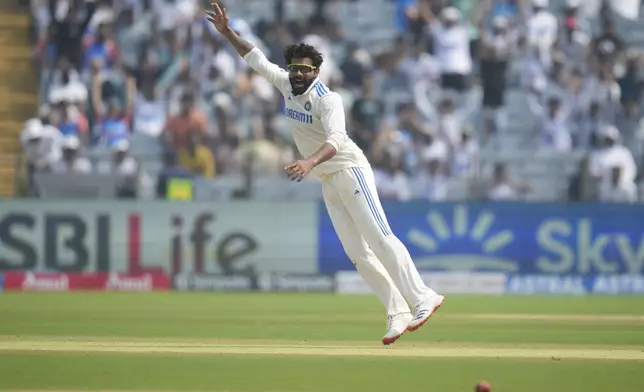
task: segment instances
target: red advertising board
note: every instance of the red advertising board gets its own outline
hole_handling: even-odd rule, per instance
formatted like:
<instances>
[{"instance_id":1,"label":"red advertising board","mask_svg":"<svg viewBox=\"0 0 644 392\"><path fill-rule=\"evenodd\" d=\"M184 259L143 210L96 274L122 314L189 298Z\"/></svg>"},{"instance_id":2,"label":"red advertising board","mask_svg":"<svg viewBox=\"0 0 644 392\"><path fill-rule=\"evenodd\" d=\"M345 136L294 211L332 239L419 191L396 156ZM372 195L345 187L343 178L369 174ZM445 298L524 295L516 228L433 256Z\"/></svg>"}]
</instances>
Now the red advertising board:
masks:
<instances>
[{"instance_id":1,"label":"red advertising board","mask_svg":"<svg viewBox=\"0 0 644 392\"><path fill-rule=\"evenodd\" d=\"M81 291L85 290L102 291L137 291L141 292L150 291L168 290L170 286L170 280L167 275L160 273L126 274L122 273L61 273L9 271L4 273L4 289L8 291Z\"/></svg>"}]
</instances>

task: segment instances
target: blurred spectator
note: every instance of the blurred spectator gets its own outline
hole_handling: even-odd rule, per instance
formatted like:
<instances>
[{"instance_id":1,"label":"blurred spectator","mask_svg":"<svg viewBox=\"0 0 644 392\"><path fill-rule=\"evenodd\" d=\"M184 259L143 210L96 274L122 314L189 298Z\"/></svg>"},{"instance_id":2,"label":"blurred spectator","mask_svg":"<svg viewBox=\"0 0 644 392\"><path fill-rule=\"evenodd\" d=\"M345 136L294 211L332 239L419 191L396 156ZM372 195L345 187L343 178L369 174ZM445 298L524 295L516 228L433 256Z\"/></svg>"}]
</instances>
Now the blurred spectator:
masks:
<instances>
[{"instance_id":1,"label":"blurred spectator","mask_svg":"<svg viewBox=\"0 0 644 392\"><path fill-rule=\"evenodd\" d=\"M112 145L113 155L111 161L101 161L97 168L99 173L110 173L119 174L127 176L134 176L138 175L139 168L139 164L133 157L129 155L129 142L126 140L120 140Z\"/></svg>"},{"instance_id":2,"label":"blurred spectator","mask_svg":"<svg viewBox=\"0 0 644 392\"><path fill-rule=\"evenodd\" d=\"M355 100L351 112L351 120L352 118L351 128L353 132L352 138L359 147L368 154L370 147L376 139L384 111L384 104L380 98L374 93L373 76L369 74L365 74L362 80L362 95Z\"/></svg>"},{"instance_id":3,"label":"blurred spectator","mask_svg":"<svg viewBox=\"0 0 644 392\"><path fill-rule=\"evenodd\" d=\"M136 82L133 76L124 68L122 63L118 62L108 68L102 68L106 61L101 58L92 59L92 71L91 82L92 98L95 110L94 114L96 119L107 114L107 103L116 101L124 110L129 116L132 112L132 107L136 98Z\"/></svg>"},{"instance_id":4,"label":"blurred spectator","mask_svg":"<svg viewBox=\"0 0 644 392\"><path fill-rule=\"evenodd\" d=\"M435 54L440 64L441 74L441 86L443 89L454 90L458 92L463 92L469 88L469 78L472 71L472 60L471 56L469 34L467 29L461 22L461 15L460 11L452 7L447 7L442 12L440 16L440 20L434 19L430 22L430 26L433 36L435 48Z\"/></svg>"},{"instance_id":5,"label":"blurred spectator","mask_svg":"<svg viewBox=\"0 0 644 392\"><path fill-rule=\"evenodd\" d=\"M624 109L627 114L635 110L637 105L642 100L644 80L640 75L639 69L642 64L641 57L635 54L630 54L627 59L625 72L617 81L620 88L621 96L621 102Z\"/></svg>"},{"instance_id":6,"label":"blurred spectator","mask_svg":"<svg viewBox=\"0 0 644 392\"><path fill-rule=\"evenodd\" d=\"M79 138L75 136L68 136L63 140L62 147L62 159L57 161L53 166L52 171L55 173L75 173L88 174L92 171L92 167L91 163L87 157L81 155L81 143Z\"/></svg>"},{"instance_id":7,"label":"blurred spectator","mask_svg":"<svg viewBox=\"0 0 644 392\"><path fill-rule=\"evenodd\" d=\"M50 49L59 57L63 56L68 59L76 69L80 69L82 62L82 42L83 36L96 8L95 4L95 0L85 0L85 6L84 15L81 15L80 10L76 7L77 2L57 0L50 0L50 17L53 35L50 36L51 42L54 46Z\"/></svg>"},{"instance_id":8,"label":"blurred spectator","mask_svg":"<svg viewBox=\"0 0 644 392\"><path fill-rule=\"evenodd\" d=\"M621 95L621 90L618 83L616 82L612 67L608 66L603 66L600 70L597 80L595 82L595 89L593 92L593 96L597 97L606 104L610 104L611 108L616 106L619 103Z\"/></svg>"},{"instance_id":9,"label":"blurred spectator","mask_svg":"<svg viewBox=\"0 0 644 392\"><path fill-rule=\"evenodd\" d=\"M114 23L115 35L115 41L119 50L121 60L127 69L133 70L137 67L139 60L139 56L146 41L151 38L151 32L145 20L135 18L136 9L138 1L126 1L123 6Z\"/></svg>"},{"instance_id":10,"label":"blurred spectator","mask_svg":"<svg viewBox=\"0 0 644 392\"><path fill-rule=\"evenodd\" d=\"M418 163L419 157L418 152L419 148L422 149L422 144L416 145L415 141L423 138L423 135L430 133L429 127L421 119L413 103L407 102L403 102L397 105L396 112L397 116L386 120L374 146L374 159L378 160L381 153L386 152L397 155L400 154L406 170L413 170Z\"/></svg>"},{"instance_id":11,"label":"blurred spectator","mask_svg":"<svg viewBox=\"0 0 644 392\"><path fill-rule=\"evenodd\" d=\"M83 145L86 145L89 139L89 126L85 113L78 109L84 107L84 104L79 105L75 105L73 101L75 99L69 90L63 89L56 92L51 98L51 102L53 106L53 110L51 118L53 124L61 133L64 137L71 136L79 137Z\"/></svg>"},{"instance_id":12,"label":"blurred spectator","mask_svg":"<svg viewBox=\"0 0 644 392\"><path fill-rule=\"evenodd\" d=\"M542 144L542 148L564 152L572 150L572 139L567 122L569 113L567 109L563 109L561 100L557 97L553 97L548 100L548 113L546 118L542 119L540 128Z\"/></svg>"},{"instance_id":13,"label":"blurred spectator","mask_svg":"<svg viewBox=\"0 0 644 392\"><path fill-rule=\"evenodd\" d=\"M215 159L211 150L202 143L202 133L195 130L188 131L187 140L187 145L178 150L178 162L180 166L186 169L196 176L211 178L215 176L216 172Z\"/></svg>"},{"instance_id":14,"label":"blurred spectator","mask_svg":"<svg viewBox=\"0 0 644 392\"><path fill-rule=\"evenodd\" d=\"M431 159L414 179L415 194L416 198L439 202L440 201L445 201L448 195L448 178L445 172L444 164L440 161L436 159Z\"/></svg>"},{"instance_id":15,"label":"blurred spectator","mask_svg":"<svg viewBox=\"0 0 644 392\"><path fill-rule=\"evenodd\" d=\"M602 183L599 189L599 199L601 202L612 203L633 203L637 202L637 187L633 181L623 181L621 177L622 173L622 168L619 166L615 166L611 168L610 175L610 182Z\"/></svg>"},{"instance_id":16,"label":"blurred spectator","mask_svg":"<svg viewBox=\"0 0 644 392\"><path fill-rule=\"evenodd\" d=\"M433 132L428 132L426 133L421 133L418 139L418 145L417 147L421 162L423 165L433 160L438 160L441 164L448 165L451 153L448 144L441 139L436 137Z\"/></svg>"},{"instance_id":17,"label":"blurred spectator","mask_svg":"<svg viewBox=\"0 0 644 392\"><path fill-rule=\"evenodd\" d=\"M98 143L109 147L114 146L117 142L130 139L130 121L123 109L120 102L116 99L112 99L107 105L108 113L98 124L94 132L95 137L98 139Z\"/></svg>"},{"instance_id":18,"label":"blurred spectator","mask_svg":"<svg viewBox=\"0 0 644 392\"><path fill-rule=\"evenodd\" d=\"M178 150L178 149L187 147L187 135L189 131L195 131L205 135L206 129L206 118L202 112L195 107L195 96L191 93L187 92L181 97L180 106L180 110L178 114L170 117L164 127L163 136L167 144Z\"/></svg>"},{"instance_id":19,"label":"blurred spectator","mask_svg":"<svg viewBox=\"0 0 644 392\"><path fill-rule=\"evenodd\" d=\"M483 98L482 103L484 111L486 134L492 134L494 127L494 116L497 110L504 105L504 95L507 82L506 78L506 74L511 51L511 43L508 31L508 20L502 16L495 16L492 22L492 30L484 33L482 41L480 65L480 72L483 90Z\"/></svg>"},{"instance_id":20,"label":"blurred spectator","mask_svg":"<svg viewBox=\"0 0 644 392\"><path fill-rule=\"evenodd\" d=\"M418 0L395 0L396 10L396 15L395 24L399 33L403 33L409 31L414 31L418 29L417 26L421 20L421 16L418 7Z\"/></svg>"},{"instance_id":21,"label":"blurred spectator","mask_svg":"<svg viewBox=\"0 0 644 392\"><path fill-rule=\"evenodd\" d=\"M21 144L26 160L29 172L42 171L47 171L52 169L53 165L61 159L61 146L62 138L60 132L54 127L50 125L43 125L40 119L33 118L27 121L24 128L21 133L20 138Z\"/></svg>"},{"instance_id":22,"label":"blurred spectator","mask_svg":"<svg viewBox=\"0 0 644 392\"><path fill-rule=\"evenodd\" d=\"M601 107L598 101L593 101L590 105L587 114L582 115L577 127L577 131L574 137L574 147L585 150L590 150L597 147L595 141L597 138L598 132L602 126L608 125L601 115Z\"/></svg>"},{"instance_id":23,"label":"blurred spectator","mask_svg":"<svg viewBox=\"0 0 644 392\"><path fill-rule=\"evenodd\" d=\"M372 65L372 60L370 54L365 50L360 48L354 43L349 43L347 49L347 54L345 60L340 66L340 68L344 76L344 80L346 81L345 85L350 88L357 88L361 87L365 88L364 81L367 74ZM369 88L373 87L370 83Z\"/></svg>"},{"instance_id":24,"label":"blurred spectator","mask_svg":"<svg viewBox=\"0 0 644 392\"><path fill-rule=\"evenodd\" d=\"M637 168L631 151L625 146L618 144L620 134L617 128L611 125L606 125L599 130L600 148L595 152L591 154L590 163L590 174L599 181L599 186L608 186L605 184L611 184L612 178L611 178L613 167L620 167L619 179L625 184L633 183L637 175Z\"/></svg>"},{"instance_id":25,"label":"blurred spectator","mask_svg":"<svg viewBox=\"0 0 644 392\"><path fill-rule=\"evenodd\" d=\"M84 88L86 93L87 91L80 74L73 66L67 58L60 56L57 61L56 64L51 73L49 83L49 99L51 100L52 95L60 95L60 90L65 90L68 86L72 85L78 88Z\"/></svg>"},{"instance_id":26,"label":"blurred spectator","mask_svg":"<svg viewBox=\"0 0 644 392\"><path fill-rule=\"evenodd\" d=\"M531 0L532 10L531 14L528 18L527 23L527 41L528 45L537 48L539 52L539 59L546 68L550 67L551 61L550 56L552 52L553 46L557 40L558 32L558 20L552 13L548 11L549 0Z\"/></svg>"},{"instance_id":27,"label":"blurred spectator","mask_svg":"<svg viewBox=\"0 0 644 392\"><path fill-rule=\"evenodd\" d=\"M401 62L400 67L408 76L408 88L412 93L414 102L421 115L428 120L436 116L435 110L431 101L431 96L438 90L440 82L440 64L436 58L426 51L427 47L426 40L421 40L412 46L409 55Z\"/></svg>"},{"instance_id":28,"label":"blurred spectator","mask_svg":"<svg viewBox=\"0 0 644 392\"><path fill-rule=\"evenodd\" d=\"M258 130L254 137L248 139L240 143L234 155L235 163L236 167L243 167L250 162L249 170L253 175L268 176L285 176L283 168L295 159L293 148L290 144L283 143L276 131L274 124L268 123L266 127L262 131ZM234 137L228 140L229 143L237 143Z\"/></svg>"},{"instance_id":29,"label":"blurred spectator","mask_svg":"<svg viewBox=\"0 0 644 392\"><path fill-rule=\"evenodd\" d=\"M88 69L93 62L100 61L105 68L109 68L117 61L119 54L113 34L112 24L104 22L99 24L96 33L88 39L86 40L82 70Z\"/></svg>"},{"instance_id":30,"label":"blurred spectator","mask_svg":"<svg viewBox=\"0 0 644 392\"><path fill-rule=\"evenodd\" d=\"M137 197L139 185L146 184L150 181L142 170L136 159L129 154L130 146L128 140L120 140L112 145L113 155L112 160L101 162L98 167L98 172L105 174L117 174L123 177L123 181L119 184L117 193L118 197L125 198L133 198Z\"/></svg>"},{"instance_id":31,"label":"blurred spectator","mask_svg":"<svg viewBox=\"0 0 644 392\"><path fill-rule=\"evenodd\" d=\"M149 136L160 137L164 129L167 113L165 102L157 97L153 83L146 81L143 84L137 96L134 107L133 120L134 132L141 133Z\"/></svg>"},{"instance_id":32,"label":"blurred spectator","mask_svg":"<svg viewBox=\"0 0 644 392\"><path fill-rule=\"evenodd\" d=\"M505 164L501 163L496 163L494 169L492 183L487 192L487 198L492 201L509 201L518 200L522 192L526 191L529 187L525 184L514 184L510 181Z\"/></svg>"},{"instance_id":33,"label":"blurred spectator","mask_svg":"<svg viewBox=\"0 0 644 392\"><path fill-rule=\"evenodd\" d=\"M460 141L461 137L461 132L464 126L463 115L456 110L454 99L449 98L445 98L440 102L439 113L439 117L437 127L439 137L449 146L450 150L453 150Z\"/></svg>"},{"instance_id":34,"label":"blurred spectator","mask_svg":"<svg viewBox=\"0 0 644 392\"><path fill-rule=\"evenodd\" d=\"M455 177L468 176L475 174L478 167L478 162L479 146L474 136L472 126L467 126L462 128L461 137L460 142L454 147L451 170L451 175Z\"/></svg>"},{"instance_id":35,"label":"blurred spectator","mask_svg":"<svg viewBox=\"0 0 644 392\"><path fill-rule=\"evenodd\" d=\"M400 155L387 152L383 155L381 163L378 168L374 171L375 181L378 194L383 200L407 201L412 197L409 181L404 169L402 158Z\"/></svg>"},{"instance_id":36,"label":"blurred spectator","mask_svg":"<svg viewBox=\"0 0 644 392\"><path fill-rule=\"evenodd\" d=\"M594 57L598 61L600 66L606 66L604 65L612 66L622 53L625 47L623 40L617 34L614 29L614 25L610 20L606 20L603 25L603 30L602 34L596 37L593 42L592 49L592 53Z\"/></svg>"}]
</instances>

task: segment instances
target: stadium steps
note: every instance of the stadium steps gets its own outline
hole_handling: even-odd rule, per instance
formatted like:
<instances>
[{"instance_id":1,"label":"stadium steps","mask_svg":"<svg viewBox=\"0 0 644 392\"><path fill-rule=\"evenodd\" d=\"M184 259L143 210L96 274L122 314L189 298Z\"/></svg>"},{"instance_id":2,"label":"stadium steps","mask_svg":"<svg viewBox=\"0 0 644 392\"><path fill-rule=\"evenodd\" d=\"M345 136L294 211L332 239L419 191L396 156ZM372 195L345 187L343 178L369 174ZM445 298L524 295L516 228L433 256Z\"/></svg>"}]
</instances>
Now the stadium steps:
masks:
<instances>
[{"instance_id":1,"label":"stadium steps","mask_svg":"<svg viewBox=\"0 0 644 392\"><path fill-rule=\"evenodd\" d=\"M20 156L19 134L26 119L32 117L37 106L38 101L36 77L31 60L31 45L29 41L29 31L30 19L28 11L11 1L4 1L0 11L0 75L0 198L14 197L15 193L17 163Z\"/></svg>"}]
</instances>

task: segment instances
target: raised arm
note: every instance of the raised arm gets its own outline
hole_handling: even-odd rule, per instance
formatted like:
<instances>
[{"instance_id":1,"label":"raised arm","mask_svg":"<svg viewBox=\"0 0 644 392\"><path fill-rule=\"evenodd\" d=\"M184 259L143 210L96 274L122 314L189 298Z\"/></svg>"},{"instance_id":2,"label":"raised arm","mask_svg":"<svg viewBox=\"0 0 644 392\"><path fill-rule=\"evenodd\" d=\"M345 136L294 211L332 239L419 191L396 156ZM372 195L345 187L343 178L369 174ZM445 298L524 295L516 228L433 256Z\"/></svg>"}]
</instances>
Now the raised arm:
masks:
<instances>
[{"instance_id":1,"label":"raised arm","mask_svg":"<svg viewBox=\"0 0 644 392\"><path fill-rule=\"evenodd\" d=\"M213 24L219 33L234 47L237 52L248 64L254 71L263 76L272 84L281 90L285 82L288 82L288 73L277 65L269 61L261 50L242 38L229 26L229 22L225 8L221 8L217 3L213 2L210 4L214 11L206 11L208 21Z\"/></svg>"}]
</instances>

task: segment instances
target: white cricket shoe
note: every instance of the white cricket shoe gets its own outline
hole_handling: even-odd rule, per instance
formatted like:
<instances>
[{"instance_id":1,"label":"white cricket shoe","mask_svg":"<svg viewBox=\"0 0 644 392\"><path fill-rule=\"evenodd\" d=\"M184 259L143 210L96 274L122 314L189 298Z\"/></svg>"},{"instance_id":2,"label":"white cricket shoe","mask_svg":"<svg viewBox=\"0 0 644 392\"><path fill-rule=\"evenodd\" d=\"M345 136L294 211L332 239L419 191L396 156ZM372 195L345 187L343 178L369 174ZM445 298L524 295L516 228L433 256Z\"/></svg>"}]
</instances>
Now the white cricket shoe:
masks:
<instances>
[{"instance_id":1,"label":"white cricket shoe","mask_svg":"<svg viewBox=\"0 0 644 392\"><path fill-rule=\"evenodd\" d=\"M409 323L407 327L407 331L414 331L416 330L426 323L429 319L443 303L445 299L445 297L436 293L429 298L416 306L415 306L412 319Z\"/></svg>"},{"instance_id":2,"label":"white cricket shoe","mask_svg":"<svg viewBox=\"0 0 644 392\"><path fill-rule=\"evenodd\" d=\"M407 312L408 313L402 313L392 316L388 316L387 321L387 330L386 334L382 337L382 342L385 346L393 343L401 337L405 332L409 323L413 318L411 313Z\"/></svg>"}]
</instances>

